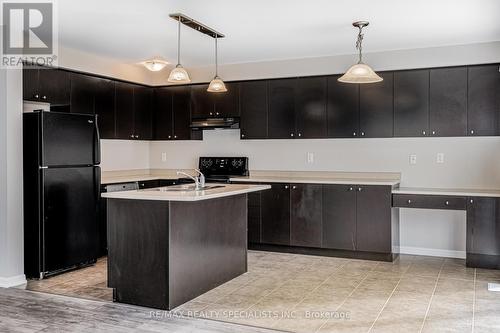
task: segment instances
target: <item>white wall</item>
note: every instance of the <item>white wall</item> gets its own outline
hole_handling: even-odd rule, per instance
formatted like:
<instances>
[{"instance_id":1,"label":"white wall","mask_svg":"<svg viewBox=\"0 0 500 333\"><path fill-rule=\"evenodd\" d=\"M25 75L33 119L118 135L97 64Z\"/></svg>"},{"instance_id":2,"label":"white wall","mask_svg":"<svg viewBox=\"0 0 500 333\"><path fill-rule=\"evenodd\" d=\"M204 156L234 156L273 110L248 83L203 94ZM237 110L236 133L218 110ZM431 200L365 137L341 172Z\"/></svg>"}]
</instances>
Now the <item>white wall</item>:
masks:
<instances>
[{"instance_id":1,"label":"white wall","mask_svg":"<svg viewBox=\"0 0 500 333\"><path fill-rule=\"evenodd\" d=\"M104 171L131 170L140 170L149 169L150 161L149 141L145 141L101 140L101 170Z\"/></svg>"},{"instance_id":2,"label":"white wall","mask_svg":"<svg viewBox=\"0 0 500 333\"><path fill-rule=\"evenodd\" d=\"M21 284L25 282L23 258L23 233L22 162L22 74L20 70L10 70L0 69L0 287L7 287Z\"/></svg>"}]
</instances>

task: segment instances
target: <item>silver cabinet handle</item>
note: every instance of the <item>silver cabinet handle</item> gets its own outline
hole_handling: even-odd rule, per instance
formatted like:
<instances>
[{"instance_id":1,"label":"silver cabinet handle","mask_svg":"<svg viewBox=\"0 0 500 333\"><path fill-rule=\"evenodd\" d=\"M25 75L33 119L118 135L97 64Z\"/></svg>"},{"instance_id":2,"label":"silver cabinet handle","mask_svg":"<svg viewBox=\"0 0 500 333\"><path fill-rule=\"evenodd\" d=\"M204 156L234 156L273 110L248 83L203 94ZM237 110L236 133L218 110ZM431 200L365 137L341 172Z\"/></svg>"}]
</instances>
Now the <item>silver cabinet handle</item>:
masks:
<instances>
[{"instance_id":1,"label":"silver cabinet handle","mask_svg":"<svg viewBox=\"0 0 500 333\"><path fill-rule=\"evenodd\" d=\"M426 130L422 131L422 133L425 137L426 134L426 131L424 131Z\"/></svg>"},{"instance_id":2,"label":"silver cabinet handle","mask_svg":"<svg viewBox=\"0 0 500 333\"><path fill-rule=\"evenodd\" d=\"M134 136L133 133L132 135L131 133L130 138L132 138L133 140Z\"/></svg>"},{"instance_id":3,"label":"silver cabinet handle","mask_svg":"<svg viewBox=\"0 0 500 333\"><path fill-rule=\"evenodd\" d=\"M353 136L356 136L358 134L355 132L353 132Z\"/></svg>"},{"instance_id":4,"label":"silver cabinet handle","mask_svg":"<svg viewBox=\"0 0 500 333\"><path fill-rule=\"evenodd\" d=\"M178 138L176 137L178 136L174 135L174 139Z\"/></svg>"},{"instance_id":5,"label":"silver cabinet handle","mask_svg":"<svg viewBox=\"0 0 500 333\"><path fill-rule=\"evenodd\" d=\"M474 134L474 130L470 130L470 134Z\"/></svg>"},{"instance_id":6,"label":"silver cabinet handle","mask_svg":"<svg viewBox=\"0 0 500 333\"><path fill-rule=\"evenodd\" d=\"M449 205L449 201L447 201L446 200L445 205Z\"/></svg>"},{"instance_id":7,"label":"silver cabinet handle","mask_svg":"<svg viewBox=\"0 0 500 333\"><path fill-rule=\"evenodd\" d=\"M353 187L351 187L350 186L349 191L353 191Z\"/></svg>"},{"instance_id":8,"label":"silver cabinet handle","mask_svg":"<svg viewBox=\"0 0 500 333\"><path fill-rule=\"evenodd\" d=\"M209 115L213 115L212 111L211 113L210 111Z\"/></svg>"},{"instance_id":9,"label":"silver cabinet handle","mask_svg":"<svg viewBox=\"0 0 500 333\"><path fill-rule=\"evenodd\" d=\"M246 136L243 134L241 134L241 137L244 138Z\"/></svg>"},{"instance_id":10,"label":"silver cabinet handle","mask_svg":"<svg viewBox=\"0 0 500 333\"><path fill-rule=\"evenodd\" d=\"M361 132L361 136L365 136L365 133L363 132Z\"/></svg>"},{"instance_id":11,"label":"silver cabinet handle","mask_svg":"<svg viewBox=\"0 0 500 333\"><path fill-rule=\"evenodd\" d=\"M35 93L34 98L38 99L39 98L39 94L36 94Z\"/></svg>"},{"instance_id":12,"label":"silver cabinet handle","mask_svg":"<svg viewBox=\"0 0 500 333\"><path fill-rule=\"evenodd\" d=\"M219 112L216 112L216 115L219 115Z\"/></svg>"},{"instance_id":13,"label":"silver cabinet handle","mask_svg":"<svg viewBox=\"0 0 500 333\"><path fill-rule=\"evenodd\" d=\"M432 131L432 135L435 135L436 133L436 131Z\"/></svg>"},{"instance_id":14,"label":"silver cabinet handle","mask_svg":"<svg viewBox=\"0 0 500 333\"><path fill-rule=\"evenodd\" d=\"M301 137L303 135L300 133L298 133L298 136Z\"/></svg>"},{"instance_id":15,"label":"silver cabinet handle","mask_svg":"<svg viewBox=\"0 0 500 333\"><path fill-rule=\"evenodd\" d=\"M473 199L470 199L470 202L471 204L475 202L474 201Z\"/></svg>"},{"instance_id":16,"label":"silver cabinet handle","mask_svg":"<svg viewBox=\"0 0 500 333\"><path fill-rule=\"evenodd\" d=\"M47 98L44 94L42 97L43 100L46 100Z\"/></svg>"},{"instance_id":17,"label":"silver cabinet handle","mask_svg":"<svg viewBox=\"0 0 500 333\"><path fill-rule=\"evenodd\" d=\"M290 187L287 185L285 185L284 188L287 189Z\"/></svg>"},{"instance_id":18,"label":"silver cabinet handle","mask_svg":"<svg viewBox=\"0 0 500 333\"><path fill-rule=\"evenodd\" d=\"M135 135L135 138L138 139L139 137L139 135Z\"/></svg>"},{"instance_id":19,"label":"silver cabinet handle","mask_svg":"<svg viewBox=\"0 0 500 333\"><path fill-rule=\"evenodd\" d=\"M296 186L292 186L292 189L296 189L297 187Z\"/></svg>"},{"instance_id":20,"label":"silver cabinet handle","mask_svg":"<svg viewBox=\"0 0 500 333\"><path fill-rule=\"evenodd\" d=\"M358 189L358 192L361 192L362 190L362 188L360 186Z\"/></svg>"},{"instance_id":21,"label":"silver cabinet handle","mask_svg":"<svg viewBox=\"0 0 500 333\"><path fill-rule=\"evenodd\" d=\"M407 201L408 204L411 204L411 200L409 198Z\"/></svg>"},{"instance_id":22,"label":"silver cabinet handle","mask_svg":"<svg viewBox=\"0 0 500 333\"><path fill-rule=\"evenodd\" d=\"M168 139L171 139L171 135L170 136L169 134Z\"/></svg>"},{"instance_id":23,"label":"silver cabinet handle","mask_svg":"<svg viewBox=\"0 0 500 333\"><path fill-rule=\"evenodd\" d=\"M291 133L290 136L293 137L294 137L294 133Z\"/></svg>"}]
</instances>

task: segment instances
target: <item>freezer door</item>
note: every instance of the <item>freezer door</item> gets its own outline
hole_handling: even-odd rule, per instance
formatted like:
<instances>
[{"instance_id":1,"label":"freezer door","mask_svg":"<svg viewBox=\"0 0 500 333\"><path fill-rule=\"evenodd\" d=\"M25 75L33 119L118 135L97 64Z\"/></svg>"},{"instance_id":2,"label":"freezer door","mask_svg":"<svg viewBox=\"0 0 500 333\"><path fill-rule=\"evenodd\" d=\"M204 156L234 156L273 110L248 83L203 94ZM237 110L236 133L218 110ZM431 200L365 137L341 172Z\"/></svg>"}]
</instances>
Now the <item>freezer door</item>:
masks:
<instances>
[{"instance_id":1,"label":"freezer door","mask_svg":"<svg viewBox=\"0 0 500 333\"><path fill-rule=\"evenodd\" d=\"M99 143L99 137L95 115L90 115L52 112L44 112L41 114L42 120L42 150L42 166L71 166L94 165L99 164L100 160Z\"/></svg>"},{"instance_id":2,"label":"freezer door","mask_svg":"<svg viewBox=\"0 0 500 333\"><path fill-rule=\"evenodd\" d=\"M90 262L97 258L99 241L98 228L98 205L100 181L100 167L76 167L74 168L51 168L42 170L43 188L43 216L44 220L43 227L43 260L44 272L51 272Z\"/></svg>"}]
</instances>

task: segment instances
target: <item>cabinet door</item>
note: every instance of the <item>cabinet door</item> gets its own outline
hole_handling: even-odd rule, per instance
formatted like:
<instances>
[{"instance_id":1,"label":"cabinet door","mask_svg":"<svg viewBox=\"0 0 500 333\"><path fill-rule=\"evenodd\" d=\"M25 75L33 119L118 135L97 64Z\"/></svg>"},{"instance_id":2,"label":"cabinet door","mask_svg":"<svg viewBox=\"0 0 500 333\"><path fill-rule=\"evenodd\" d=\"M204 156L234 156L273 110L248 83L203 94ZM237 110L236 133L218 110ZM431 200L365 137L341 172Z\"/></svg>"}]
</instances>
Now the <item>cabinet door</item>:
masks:
<instances>
[{"instance_id":1,"label":"cabinet door","mask_svg":"<svg viewBox=\"0 0 500 333\"><path fill-rule=\"evenodd\" d=\"M39 74L39 86L41 101L50 103L54 105L69 105L70 101L70 73L66 71L55 69L40 69Z\"/></svg>"},{"instance_id":2,"label":"cabinet door","mask_svg":"<svg viewBox=\"0 0 500 333\"><path fill-rule=\"evenodd\" d=\"M172 90L169 88L159 88L155 90L154 95L153 111L154 117L154 140L168 140L173 138L173 120L172 97Z\"/></svg>"},{"instance_id":3,"label":"cabinet door","mask_svg":"<svg viewBox=\"0 0 500 333\"><path fill-rule=\"evenodd\" d=\"M273 184L271 189L262 192L262 242L267 244L290 245L290 186L287 184Z\"/></svg>"},{"instance_id":4,"label":"cabinet door","mask_svg":"<svg viewBox=\"0 0 500 333\"><path fill-rule=\"evenodd\" d=\"M473 136L491 136L500 134L500 119L499 115L500 111L500 77L499 64L494 65L474 66L468 68L468 81L467 134Z\"/></svg>"},{"instance_id":5,"label":"cabinet door","mask_svg":"<svg viewBox=\"0 0 500 333\"><path fill-rule=\"evenodd\" d=\"M153 89L148 87L139 86L134 88L134 133L136 139L145 140L151 140L153 136L152 129L153 126L152 121L152 95Z\"/></svg>"},{"instance_id":6,"label":"cabinet door","mask_svg":"<svg viewBox=\"0 0 500 333\"><path fill-rule=\"evenodd\" d=\"M39 69L30 67L24 67L23 70L23 99L31 101L40 101L40 93L38 89L39 81Z\"/></svg>"},{"instance_id":7,"label":"cabinet door","mask_svg":"<svg viewBox=\"0 0 500 333\"><path fill-rule=\"evenodd\" d=\"M365 137L393 137L393 121L394 117L393 108L393 72L378 73L383 78L382 82L360 85L360 136Z\"/></svg>"},{"instance_id":8,"label":"cabinet door","mask_svg":"<svg viewBox=\"0 0 500 333\"><path fill-rule=\"evenodd\" d=\"M291 186L291 208L290 231L290 244L294 246L313 247L321 247L322 237L322 186L317 184L295 184Z\"/></svg>"},{"instance_id":9,"label":"cabinet door","mask_svg":"<svg viewBox=\"0 0 500 333\"><path fill-rule=\"evenodd\" d=\"M191 120L190 111L190 87L188 86L171 87L172 93L172 98L173 115L174 123L173 134L173 138L179 140L186 140L202 138L201 137L202 130L197 132L201 135L198 137L193 137L193 132L190 127Z\"/></svg>"},{"instance_id":10,"label":"cabinet door","mask_svg":"<svg viewBox=\"0 0 500 333\"><path fill-rule=\"evenodd\" d=\"M97 78L88 75L72 73L71 76L71 88L70 109L71 113L93 114L95 113L94 106L95 100L94 102L95 95L97 91Z\"/></svg>"},{"instance_id":11,"label":"cabinet door","mask_svg":"<svg viewBox=\"0 0 500 333\"><path fill-rule=\"evenodd\" d=\"M332 249L351 250L355 250L356 232L356 194L354 186L344 185L323 185L323 210L322 208L323 220L322 247Z\"/></svg>"},{"instance_id":12,"label":"cabinet door","mask_svg":"<svg viewBox=\"0 0 500 333\"><path fill-rule=\"evenodd\" d=\"M326 115L327 87L327 77L314 77L312 78L299 78L297 81L296 108L296 118L297 138L327 138L327 119Z\"/></svg>"},{"instance_id":13,"label":"cabinet door","mask_svg":"<svg viewBox=\"0 0 500 333\"><path fill-rule=\"evenodd\" d=\"M333 138L344 138L357 137L359 134L359 84L342 83L337 80L341 76L336 75L328 78L327 124L327 129L328 137Z\"/></svg>"},{"instance_id":14,"label":"cabinet door","mask_svg":"<svg viewBox=\"0 0 500 333\"><path fill-rule=\"evenodd\" d=\"M97 120L101 138L104 139L115 139L115 133L115 82L111 80L98 78L96 80L96 89L94 103L94 110L98 117Z\"/></svg>"},{"instance_id":15,"label":"cabinet door","mask_svg":"<svg viewBox=\"0 0 500 333\"><path fill-rule=\"evenodd\" d=\"M207 92L207 94L212 94L215 103L215 107L214 111L216 117L240 117L240 108L239 104L240 92L240 83L226 83L227 92L221 93L211 93Z\"/></svg>"},{"instance_id":16,"label":"cabinet door","mask_svg":"<svg viewBox=\"0 0 500 333\"><path fill-rule=\"evenodd\" d=\"M467 67L455 67L453 68L430 69L430 131L432 136L465 136L467 129L466 123L467 119L466 103L467 95Z\"/></svg>"},{"instance_id":17,"label":"cabinet door","mask_svg":"<svg viewBox=\"0 0 500 333\"><path fill-rule=\"evenodd\" d=\"M247 213L248 215L248 243L261 243L261 193L259 192L248 193L248 209Z\"/></svg>"},{"instance_id":18,"label":"cabinet door","mask_svg":"<svg viewBox=\"0 0 500 333\"><path fill-rule=\"evenodd\" d=\"M391 216L391 186L356 186L357 204L356 239L356 249L360 251L365 251L383 253L392 253Z\"/></svg>"},{"instance_id":19,"label":"cabinet door","mask_svg":"<svg viewBox=\"0 0 500 333\"><path fill-rule=\"evenodd\" d=\"M268 137L272 139L280 139L295 138L295 101L296 79L281 79L279 80L271 80L269 83L269 100L268 127Z\"/></svg>"},{"instance_id":20,"label":"cabinet door","mask_svg":"<svg viewBox=\"0 0 500 333\"><path fill-rule=\"evenodd\" d=\"M134 105L133 85L127 83L119 82L115 82L115 105L116 127L116 139L134 139Z\"/></svg>"},{"instance_id":21,"label":"cabinet door","mask_svg":"<svg viewBox=\"0 0 500 333\"><path fill-rule=\"evenodd\" d=\"M500 255L500 198L475 197L468 199L467 208L467 253L485 255Z\"/></svg>"},{"instance_id":22,"label":"cabinet door","mask_svg":"<svg viewBox=\"0 0 500 333\"><path fill-rule=\"evenodd\" d=\"M268 81L249 81L240 83L240 101L241 107L240 130L240 135L242 139L264 139L268 136L267 132L268 104Z\"/></svg>"},{"instance_id":23,"label":"cabinet door","mask_svg":"<svg viewBox=\"0 0 500 333\"><path fill-rule=\"evenodd\" d=\"M394 136L399 137L412 137L427 136L429 131L429 70L411 70L409 71L400 71L394 73Z\"/></svg>"},{"instance_id":24,"label":"cabinet door","mask_svg":"<svg viewBox=\"0 0 500 333\"><path fill-rule=\"evenodd\" d=\"M205 118L215 116L215 106L213 93L207 92L208 84L202 84L200 85L195 85L191 86L191 110L192 118Z\"/></svg>"}]
</instances>

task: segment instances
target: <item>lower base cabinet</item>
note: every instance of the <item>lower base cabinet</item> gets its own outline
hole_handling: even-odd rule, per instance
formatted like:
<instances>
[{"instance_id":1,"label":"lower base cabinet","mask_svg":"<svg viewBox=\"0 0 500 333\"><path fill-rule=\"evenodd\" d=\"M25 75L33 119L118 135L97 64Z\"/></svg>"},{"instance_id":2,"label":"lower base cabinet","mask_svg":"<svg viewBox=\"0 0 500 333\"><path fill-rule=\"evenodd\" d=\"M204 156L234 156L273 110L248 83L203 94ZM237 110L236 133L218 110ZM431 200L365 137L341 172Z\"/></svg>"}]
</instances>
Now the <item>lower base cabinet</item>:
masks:
<instances>
[{"instance_id":1,"label":"lower base cabinet","mask_svg":"<svg viewBox=\"0 0 500 333\"><path fill-rule=\"evenodd\" d=\"M261 198L262 202L261 212L262 216L262 235L261 239L262 243L278 245L290 245L290 184L272 184L270 189L262 192Z\"/></svg>"},{"instance_id":2,"label":"lower base cabinet","mask_svg":"<svg viewBox=\"0 0 500 333\"><path fill-rule=\"evenodd\" d=\"M321 247L322 239L322 185L314 184L292 184L290 190L291 211L290 226L290 245L294 246L315 247Z\"/></svg>"},{"instance_id":3,"label":"lower base cabinet","mask_svg":"<svg viewBox=\"0 0 500 333\"><path fill-rule=\"evenodd\" d=\"M356 250L356 194L354 186L346 185L323 185L323 224L322 247L325 248L347 250Z\"/></svg>"}]
</instances>

